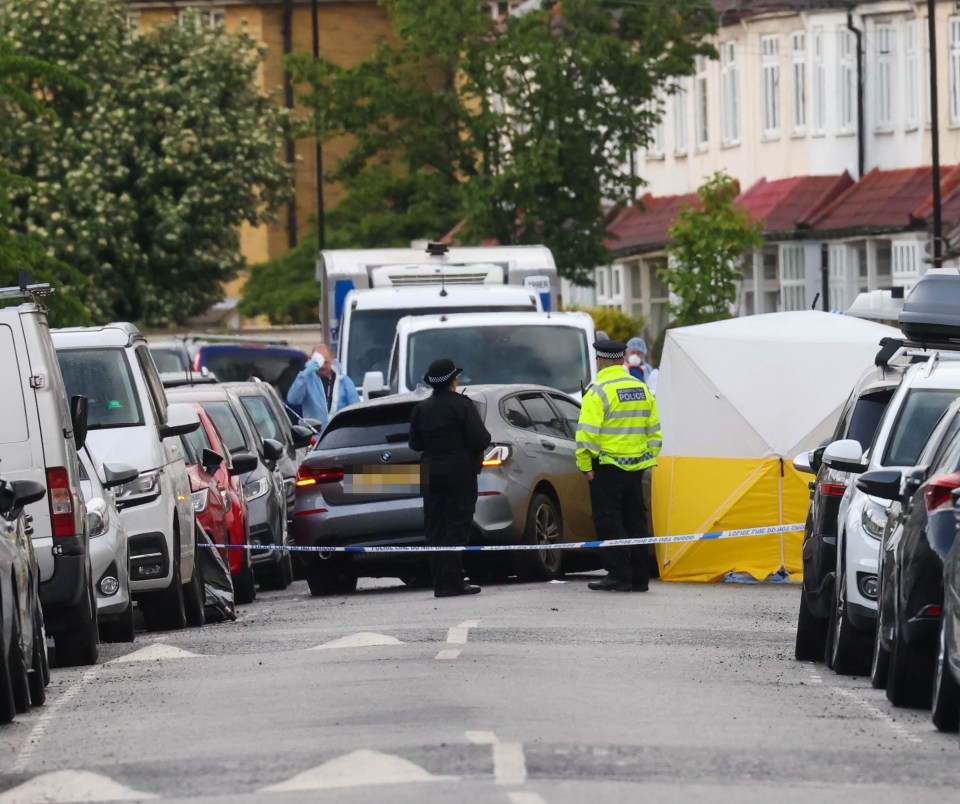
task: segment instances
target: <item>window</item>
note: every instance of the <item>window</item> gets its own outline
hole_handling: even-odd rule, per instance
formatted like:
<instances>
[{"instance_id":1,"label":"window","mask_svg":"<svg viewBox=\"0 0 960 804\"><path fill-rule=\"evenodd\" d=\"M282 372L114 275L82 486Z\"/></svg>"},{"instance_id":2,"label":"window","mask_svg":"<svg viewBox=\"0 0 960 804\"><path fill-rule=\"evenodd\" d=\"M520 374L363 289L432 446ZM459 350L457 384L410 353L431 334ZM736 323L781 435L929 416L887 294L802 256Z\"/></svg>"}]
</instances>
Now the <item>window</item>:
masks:
<instances>
[{"instance_id":1,"label":"window","mask_svg":"<svg viewBox=\"0 0 960 804\"><path fill-rule=\"evenodd\" d=\"M834 244L829 246L829 302L832 309L846 309L853 300L848 298L847 283L848 248L846 244Z\"/></svg>"},{"instance_id":2,"label":"window","mask_svg":"<svg viewBox=\"0 0 960 804\"><path fill-rule=\"evenodd\" d=\"M949 31L949 85L950 101L949 110L951 123L960 123L960 17L952 17L948 19Z\"/></svg>"},{"instance_id":3,"label":"window","mask_svg":"<svg viewBox=\"0 0 960 804\"><path fill-rule=\"evenodd\" d=\"M567 426L571 437L574 437L578 426L580 410L580 406L566 397L551 393L549 396L551 400L558 409L567 422Z\"/></svg>"},{"instance_id":4,"label":"window","mask_svg":"<svg viewBox=\"0 0 960 804\"><path fill-rule=\"evenodd\" d=\"M811 80L812 88L812 134L821 135L825 132L826 118L826 74L824 56L824 33L822 28L814 28L812 35L812 63L811 68L812 76Z\"/></svg>"},{"instance_id":5,"label":"window","mask_svg":"<svg viewBox=\"0 0 960 804\"><path fill-rule=\"evenodd\" d=\"M884 466L899 466L910 467L915 466L920 453L945 410L957 397L957 392L953 390L915 389L908 392L892 429L883 462Z\"/></svg>"},{"instance_id":6,"label":"window","mask_svg":"<svg viewBox=\"0 0 960 804\"><path fill-rule=\"evenodd\" d=\"M127 13L126 21L127 25L126 35L128 42L139 38L142 32L142 20L140 11L131 11Z\"/></svg>"},{"instance_id":7,"label":"window","mask_svg":"<svg viewBox=\"0 0 960 804\"><path fill-rule=\"evenodd\" d=\"M162 383L147 345L137 345L135 349L136 357L141 369L142 375L148 390L149 397L155 420L158 424L165 424L167 420L167 409L168 403Z\"/></svg>"},{"instance_id":8,"label":"window","mask_svg":"<svg viewBox=\"0 0 960 804\"><path fill-rule=\"evenodd\" d=\"M651 114L656 115L656 120L651 129L651 136L647 151L648 158L663 159L665 147L664 142L664 126L662 106L658 99L650 103L650 108Z\"/></svg>"},{"instance_id":9,"label":"window","mask_svg":"<svg viewBox=\"0 0 960 804\"><path fill-rule=\"evenodd\" d=\"M785 244L780 246L779 264L781 301L780 308L785 311L806 310L806 282L804 260L804 245L792 244Z\"/></svg>"},{"instance_id":10,"label":"window","mask_svg":"<svg viewBox=\"0 0 960 804\"><path fill-rule=\"evenodd\" d=\"M919 68L917 42L918 21L914 20L906 22L904 31L905 41L905 104L906 126L907 130L917 128L919 121Z\"/></svg>"},{"instance_id":11,"label":"window","mask_svg":"<svg viewBox=\"0 0 960 804\"><path fill-rule=\"evenodd\" d=\"M891 130L893 123L893 86L894 74L893 51L893 28L889 22L878 22L875 29L876 85L876 129L884 131Z\"/></svg>"},{"instance_id":12,"label":"window","mask_svg":"<svg viewBox=\"0 0 960 804\"><path fill-rule=\"evenodd\" d=\"M596 274L596 286L598 299L607 297L606 282L606 278L607 268L598 268Z\"/></svg>"},{"instance_id":13,"label":"window","mask_svg":"<svg viewBox=\"0 0 960 804\"><path fill-rule=\"evenodd\" d=\"M612 297L618 297L622 296L622 267L618 266L612 268Z\"/></svg>"},{"instance_id":14,"label":"window","mask_svg":"<svg viewBox=\"0 0 960 804\"><path fill-rule=\"evenodd\" d=\"M131 368L123 349L99 348L95 349L60 350L56 352L68 397L82 395L88 398L88 426L91 430L144 425L144 419Z\"/></svg>"},{"instance_id":15,"label":"window","mask_svg":"<svg viewBox=\"0 0 960 804\"><path fill-rule=\"evenodd\" d=\"M518 397L510 397L501 401L500 408L501 413L506 421L512 426L523 429L533 429L533 424L531 419L522 405Z\"/></svg>"},{"instance_id":16,"label":"window","mask_svg":"<svg viewBox=\"0 0 960 804\"><path fill-rule=\"evenodd\" d=\"M535 431L541 434L559 438L569 439L566 429L566 422L559 415L543 395L538 393L521 396L520 400L524 409L528 415Z\"/></svg>"},{"instance_id":17,"label":"window","mask_svg":"<svg viewBox=\"0 0 960 804\"><path fill-rule=\"evenodd\" d=\"M260 396L240 396L241 402L261 437L265 439L272 439L284 444L286 440L283 426L277 418L267 399Z\"/></svg>"},{"instance_id":18,"label":"window","mask_svg":"<svg viewBox=\"0 0 960 804\"><path fill-rule=\"evenodd\" d=\"M918 244L913 242L893 242L892 247L892 281L895 286L911 289L919 277L920 257Z\"/></svg>"},{"instance_id":19,"label":"window","mask_svg":"<svg viewBox=\"0 0 960 804\"><path fill-rule=\"evenodd\" d=\"M674 150L676 156L687 155L689 136L688 127L688 107L689 79L683 77L678 84L673 98L674 116Z\"/></svg>"},{"instance_id":20,"label":"window","mask_svg":"<svg viewBox=\"0 0 960 804\"><path fill-rule=\"evenodd\" d=\"M775 36L766 36L761 38L763 85L763 134L765 138L778 138L780 134L780 117L779 84L780 69L779 62L779 38Z\"/></svg>"},{"instance_id":21,"label":"window","mask_svg":"<svg viewBox=\"0 0 960 804\"><path fill-rule=\"evenodd\" d=\"M204 449L208 449L212 451L216 451L208 438L205 428L202 425L182 438L185 444L185 451L195 456L197 462L201 461Z\"/></svg>"},{"instance_id":22,"label":"window","mask_svg":"<svg viewBox=\"0 0 960 804\"><path fill-rule=\"evenodd\" d=\"M740 140L740 93L736 43L728 42L721 45L721 79L723 144L737 144Z\"/></svg>"},{"instance_id":23,"label":"window","mask_svg":"<svg viewBox=\"0 0 960 804\"><path fill-rule=\"evenodd\" d=\"M709 142L707 86L707 60L705 56L696 56L695 63L694 89L695 119L695 133L697 146L702 149L707 148Z\"/></svg>"},{"instance_id":24,"label":"window","mask_svg":"<svg viewBox=\"0 0 960 804\"><path fill-rule=\"evenodd\" d=\"M856 127L856 49L854 36L852 32L845 28L839 28L839 46L840 52L838 78L839 120L839 128L841 133L853 133Z\"/></svg>"},{"instance_id":25,"label":"window","mask_svg":"<svg viewBox=\"0 0 960 804\"><path fill-rule=\"evenodd\" d=\"M250 448L241 425L229 402L225 401L208 401L202 403L205 411L213 421L220 433L226 447L234 454L238 452L248 451Z\"/></svg>"},{"instance_id":26,"label":"window","mask_svg":"<svg viewBox=\"0 0 960 804\"><path fill-rule=\"evenodd\" d=\"M178 11L178 23L181 28L193 27L194 30L199 31L205 28L215 28L225 24L225 11L218 9L203 9L187 7Z\"/></svg>"},{"instance_id":27,"label":"window","mask_svg":"<svg viewBox=\"0 0 960 804\"><path fill-rule=\"evenodd\" d=\"M804 32L793 32L792 40L793 88L793 131L796 136L804 133L807 125L806 114L806 36Z\"/></svg>"}]
</instances>

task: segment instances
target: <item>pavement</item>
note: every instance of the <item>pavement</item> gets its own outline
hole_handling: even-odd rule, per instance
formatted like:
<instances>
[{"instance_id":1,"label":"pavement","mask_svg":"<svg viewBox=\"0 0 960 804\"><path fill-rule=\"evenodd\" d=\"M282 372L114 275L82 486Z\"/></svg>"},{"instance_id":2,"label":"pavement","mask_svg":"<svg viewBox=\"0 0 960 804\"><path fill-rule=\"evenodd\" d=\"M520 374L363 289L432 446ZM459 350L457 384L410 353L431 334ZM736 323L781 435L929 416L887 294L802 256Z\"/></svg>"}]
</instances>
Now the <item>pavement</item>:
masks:
<instances>
[{"instance_id":1,"label":"pavement","mask_svg":"<svg viewBox=\"0 0 960 804\"><path fill-rule=\"evenodd\" d=\"M0 803L55 801L395 802L456 801L538 804L620 801L816 801L941 802L960 789L959 738L936 732L926 712L894 709L865 679L836 676L822 666L792 659L799 588L791 585L687 584L653 582L649 593L606 593L587 590L592 575L570 575L562 582L486 586L480 595L436 600L430 590L405 588L393 580L363 581L356 595L311 598L304 581L242 607L239 621L177 632L139 633L133 645L103 645L98 666L54 670L46 704L0 729Z\"/></svg>"}]
</instances>

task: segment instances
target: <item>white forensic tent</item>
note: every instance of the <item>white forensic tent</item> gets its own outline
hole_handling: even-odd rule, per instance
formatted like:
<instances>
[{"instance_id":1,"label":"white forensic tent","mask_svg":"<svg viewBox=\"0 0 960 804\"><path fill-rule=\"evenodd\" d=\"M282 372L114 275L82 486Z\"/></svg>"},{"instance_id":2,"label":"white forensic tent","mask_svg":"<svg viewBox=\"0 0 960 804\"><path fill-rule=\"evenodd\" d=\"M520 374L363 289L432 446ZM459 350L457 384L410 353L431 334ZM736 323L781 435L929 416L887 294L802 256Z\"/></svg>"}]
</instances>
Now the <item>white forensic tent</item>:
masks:
<instances>
[{"instance_id":1,"label":"white forensic tent","mask_svg":"<svg viewBox=\"0 0 960 804\"><path fill-rule=\"evenodd\" d=\"M840 411L859 375L873 363L882 337L903 337L897 329L845 315L808 310L751 316L668 330L662 355L657 401L665 442L653 476L654 531L658 537L805 522L811 475L798 473L790 463L797 453L814 448L831 435ZM657 551L663 580L714 581L731 572L746 573L761 581L783 567L795 581L802 575L802 533L657 545Z\"/></svg>"}]
</instances>

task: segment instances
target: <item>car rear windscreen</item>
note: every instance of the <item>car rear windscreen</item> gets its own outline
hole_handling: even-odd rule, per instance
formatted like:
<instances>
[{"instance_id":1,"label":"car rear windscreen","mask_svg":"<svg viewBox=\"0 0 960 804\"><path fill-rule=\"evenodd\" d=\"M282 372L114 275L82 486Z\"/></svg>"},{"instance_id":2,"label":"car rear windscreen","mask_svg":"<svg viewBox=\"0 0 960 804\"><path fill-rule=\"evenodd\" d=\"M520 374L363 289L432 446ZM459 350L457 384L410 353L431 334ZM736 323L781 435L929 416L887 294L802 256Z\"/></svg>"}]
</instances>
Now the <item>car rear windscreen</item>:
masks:
<instances>
[{"instance_id":1,"label":"car rear windscreen","mask_svg":"<svg viewBox=\"0 0 960 804\"><path fill-rule=\"evenodd\" d=\"M144 421L131 369L123 349L116 348L57 350L57 356L68 397L80 395L87 397L89 406L88 427L90 430L142 425Z\"/></svg>"},{"instance_id":2,"label":"car rear windscreen","mask_svg":"<svg viewBox=\"0 0 960 804\"><path fill-rule=\"evenodd\" d=\"M457 328L446 327L412 333L408 345L406 387L412 389L421 383L430 363L440 357L450 358L463 372L458 379L459 385L484 384L540 384L569 393L578 393L590 383L590 360L586 332L578 327L543 324L531 325L500 325Z\"/></svg>"},{"instance_id":3,"label":"car rear windscreen","mask_svg":"<svg viewBox=\"0 0 960 804\"><path fill-rule=\"evenodd\" d=\"M399 319L406 316L477 312L536 312L536 306L532 303L528 305L507 305L437 306L418 308L363 310L354 311L351 315L347 355L347 373L357 386L361 386L366 372L379 370L386 377L388 373L390 354Z\"/></svg>"},{"instance_id":4,"label":"car rear windscreen","mask_svg":"<svg viewBox=\"0 0 960 804\"><path fill-rule=\"evenodd\" d=\"M957 390L935 389L914 389L909 392L902 406L890 436L883 462L883 466L900 466L911 467L915 465L927 440L948 406L960 395Z\"/></svg>"},{"instance_id":5,"label":"car rear windscreen","mask_svg":"<svg viewBox=\"0 0 960 804\"><path fill-rule=\"evenodd\" d=\"M201 365L212 371L220 382L241 382L257 378L274 386L284 400L291 385L307 362L306 355L292 351L271 350L256 348L231 347L227 349L214 347L202 350Z\"/></svg>"},{"instance_id":6,"label":"car rear windscreen","mask_svg":"<svg viewBox=\"0 0 960 804\"><path fill-rule=\"evenodd\" d=\"M334 418L323 433L315 449L320 450L347 448L396 443L406 443L409 436L409 421L414 402L402 405L388 405L377 407L363 407L350 411L345 411Z\"/></svg>"}]
</instances>

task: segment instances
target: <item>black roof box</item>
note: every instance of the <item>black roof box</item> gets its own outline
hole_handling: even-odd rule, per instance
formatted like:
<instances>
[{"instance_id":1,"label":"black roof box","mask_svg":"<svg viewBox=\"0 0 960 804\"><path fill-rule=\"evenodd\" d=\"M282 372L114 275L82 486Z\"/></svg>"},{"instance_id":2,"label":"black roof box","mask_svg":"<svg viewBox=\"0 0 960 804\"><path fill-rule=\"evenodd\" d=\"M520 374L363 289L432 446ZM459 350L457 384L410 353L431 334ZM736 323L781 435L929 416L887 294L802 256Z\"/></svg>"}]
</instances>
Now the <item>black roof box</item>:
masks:
<instances>
[{"instance_id":1,"label":"black roof box","mask_svg":"<svg viewBox=\"0 0 960 804\"><path fill-rule=\"evenodd\" d=\"M901 330L910 341L927 346L938 345L960 348L960 275L955 270L947 271L930 271L922 276L904 302L898 321Z\"/></svg>"}]
</instances>

